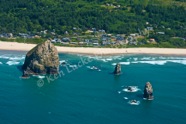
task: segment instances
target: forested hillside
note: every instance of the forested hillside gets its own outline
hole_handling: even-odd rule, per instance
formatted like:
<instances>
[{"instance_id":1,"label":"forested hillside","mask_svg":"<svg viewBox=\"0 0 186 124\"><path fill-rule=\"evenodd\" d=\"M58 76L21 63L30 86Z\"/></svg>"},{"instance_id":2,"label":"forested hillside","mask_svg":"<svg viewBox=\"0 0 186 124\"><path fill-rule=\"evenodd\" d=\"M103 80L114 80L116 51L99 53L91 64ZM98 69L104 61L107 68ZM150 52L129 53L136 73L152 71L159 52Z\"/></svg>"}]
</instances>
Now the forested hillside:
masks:
<instances>
[{"instance_id":1,"label":"forested hillside","mask_svg":"<svg viewBox=\"0 0 186 124\"><path fill-rule=\"evenodd\" d=\"M55 30L56 33L61 34L65 32L66 30L70 32L73 27L77 27L83 30L93 28L106 30L106 32L115 33L122 33L127 34L131 33L138 32L139 29L143 29L148 26L153 26L157 30L168 32L169 36L185 37L186 33L186 4L185 0L0 0L0 32L10 32L14 33L23 32L38 32L42 30L47 30L51 31ZM148 21L149 25L146 25Z\"/></svg>"}]
</instances>

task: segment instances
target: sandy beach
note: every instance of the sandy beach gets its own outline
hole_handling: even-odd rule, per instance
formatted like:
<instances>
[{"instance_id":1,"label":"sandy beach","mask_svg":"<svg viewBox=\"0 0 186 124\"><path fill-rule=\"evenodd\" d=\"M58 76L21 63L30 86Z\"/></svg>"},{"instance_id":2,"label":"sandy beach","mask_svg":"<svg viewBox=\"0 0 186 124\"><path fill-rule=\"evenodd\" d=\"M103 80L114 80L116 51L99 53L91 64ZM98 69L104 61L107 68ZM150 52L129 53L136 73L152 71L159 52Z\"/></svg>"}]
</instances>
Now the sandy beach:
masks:
<instances>
[{"instance_id":1,"label":"sandy beach","mask_svg":"<svg viewBox=\"0 0 186 124\"><path fill-rule=\"evenodd\" d=\"M66 53L81 54L98 55L109 55L126 54L153 54L170 55L186 55L186 49L167 48L93 48L75 47L63 47L57 46L58 52L61 53ZM0 41L0 50L5 50L22 51L28 51L33 48L37 44L27 44L23 43L9 42Z\"/></svg>"}]
</instances>

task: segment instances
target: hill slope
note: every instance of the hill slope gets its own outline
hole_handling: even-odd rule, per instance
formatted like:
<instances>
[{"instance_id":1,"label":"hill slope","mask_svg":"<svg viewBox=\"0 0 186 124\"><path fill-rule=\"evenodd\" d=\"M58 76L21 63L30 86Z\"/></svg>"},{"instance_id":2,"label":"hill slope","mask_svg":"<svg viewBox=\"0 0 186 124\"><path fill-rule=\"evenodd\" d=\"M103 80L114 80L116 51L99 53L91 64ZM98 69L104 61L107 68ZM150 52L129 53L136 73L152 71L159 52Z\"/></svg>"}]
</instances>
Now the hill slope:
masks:
<instances>
[{"instance_id":1,"label":"hill slope","mask_svg":"<svg viewBox=\"0 0 186 124\"><path fill-rule=\"evenodd\" d=\"M138 32L138 29L143 29L147 27L146 22L149 22L150 26L156 27L156 30L167 31L161 27L172 29L169 35L173 36L177 36L184 37L186 34L185 28L186 28L186 12L185 7L186 3L185 0L31 0L0 0L0 32L11 32L15 33L22 32L29 32L27 31L35 32L43 30L51 30L55 29L58 34L62 33L66 30L70 32L73 27L78 27L82 29L87 29L91 28L102 29L112 33L126 33Z\"/></svg>"}]
</instances>

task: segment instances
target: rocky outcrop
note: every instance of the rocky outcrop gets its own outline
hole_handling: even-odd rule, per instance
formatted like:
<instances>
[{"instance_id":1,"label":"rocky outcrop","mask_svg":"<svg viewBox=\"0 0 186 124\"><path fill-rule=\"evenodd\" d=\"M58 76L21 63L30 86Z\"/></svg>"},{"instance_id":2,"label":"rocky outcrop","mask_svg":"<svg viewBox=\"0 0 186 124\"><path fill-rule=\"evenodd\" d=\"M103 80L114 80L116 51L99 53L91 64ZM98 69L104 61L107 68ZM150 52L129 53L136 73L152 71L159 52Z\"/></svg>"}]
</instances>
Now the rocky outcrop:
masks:
<instances>
[{"instance_id":1,"label":"rocky outcrop","mask_svg":"<svg viewBox=\"0 0 186 124\"><path fill-rule=\"evenodd\" d=\"M153 99L153 90L152 86L150 82L147 82L144 88L144 93L143 97L149 100L152 99Z\"/></svg>"},{"instance_id":2,"label":"rocky outcrop","mask_svg":"<svg viewBox=\"0 0 186 124\"><path fill-rule=\"evenodd\" d=\"M122 74L121 73L121 66L118 62L118 64L116 64L115 69L113 73L116 75Z\"/></svg>"},{"instance_id":3,"label":"rocky outcrop","mask_svg":"<svg viewBox=\"0 0 186 124\"><path fill-rule=\"evenodd\" d=\"M23 76L25 76L31 74L53 74L58 73L59 69L59 59L58 52L54 45L48 40L43 43L39 44L28 52L26 55L25 61L22 67L23 71Z\"/></svg>"}]
</instances>

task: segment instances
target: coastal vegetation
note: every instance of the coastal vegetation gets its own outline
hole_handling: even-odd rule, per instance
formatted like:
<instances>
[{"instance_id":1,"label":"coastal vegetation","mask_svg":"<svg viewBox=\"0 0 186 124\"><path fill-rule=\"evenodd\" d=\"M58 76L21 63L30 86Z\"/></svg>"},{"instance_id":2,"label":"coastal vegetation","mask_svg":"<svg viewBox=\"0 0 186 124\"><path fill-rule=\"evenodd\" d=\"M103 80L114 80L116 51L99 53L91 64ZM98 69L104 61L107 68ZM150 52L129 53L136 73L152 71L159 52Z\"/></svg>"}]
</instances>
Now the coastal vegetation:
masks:
<instances>
[{"instance_id":1,"label":"coastal vegetation","mask_svg":"<svg viewBox=\"0 0 186 124\"><path fill-rule=\"evenodd\" d=\"M93 32L91 37L102 35L102 33L95 31L103 30L108 33L116 35L117 34L125 34L126 37L133 33L137 33L144 38L137 37L139 43L135 44L130 44L126 46L129 47L143 46L152 47L186 47L186 42L185 38L186 34L186 4L185 0L103 0L36 0L0 0L0 33L13 33L16 37L20 33L36 34L41 36L41 38L33 38L30 40L27 39L27 42L36 43L51 38L60 37L58 38L66 37L70 37L72 41L79 42L81 36L88 37L86 31L91 29ZM148 44L149 39L154 39L155 44ZM16 41L24 42L24 38L16 38ZM142 34L148 29L148 35ZM41 32L46 32L44 31L51 32L43 35ZM79 37L72 38L75 35Z\"/></svg>"}]
</instances>

